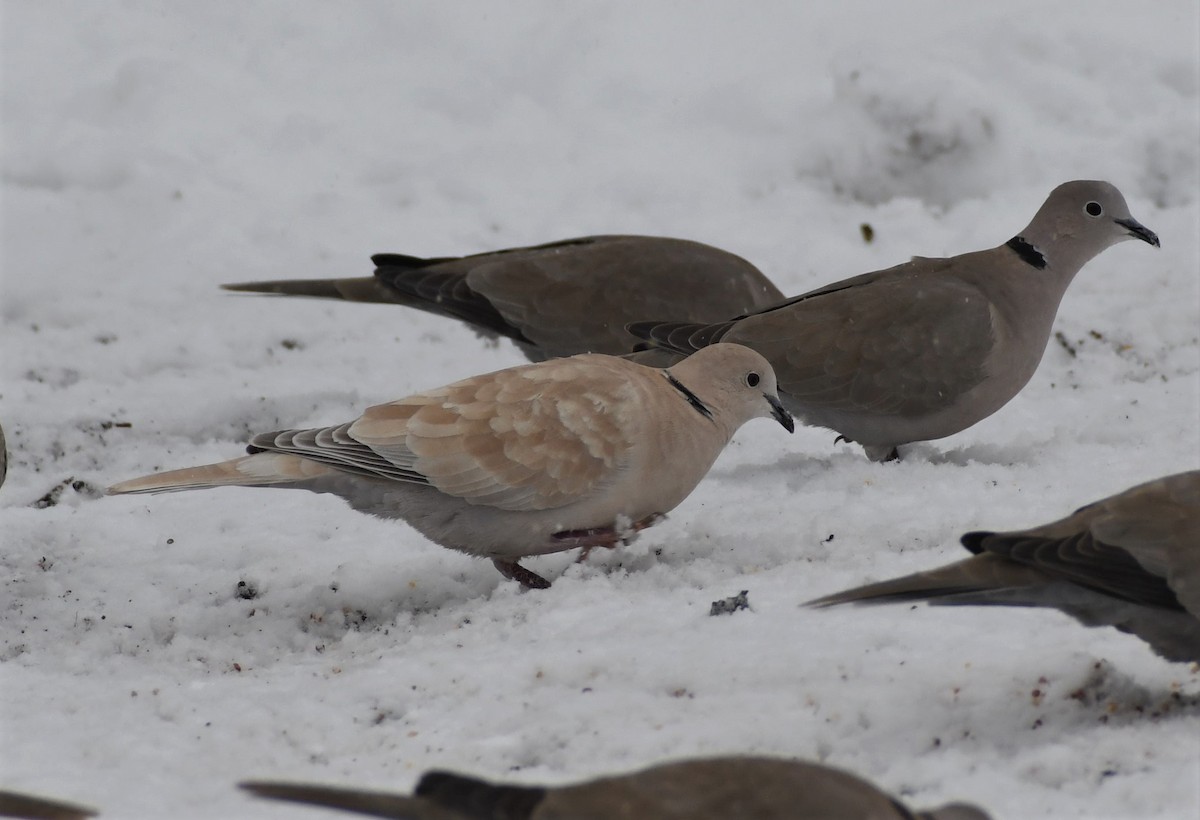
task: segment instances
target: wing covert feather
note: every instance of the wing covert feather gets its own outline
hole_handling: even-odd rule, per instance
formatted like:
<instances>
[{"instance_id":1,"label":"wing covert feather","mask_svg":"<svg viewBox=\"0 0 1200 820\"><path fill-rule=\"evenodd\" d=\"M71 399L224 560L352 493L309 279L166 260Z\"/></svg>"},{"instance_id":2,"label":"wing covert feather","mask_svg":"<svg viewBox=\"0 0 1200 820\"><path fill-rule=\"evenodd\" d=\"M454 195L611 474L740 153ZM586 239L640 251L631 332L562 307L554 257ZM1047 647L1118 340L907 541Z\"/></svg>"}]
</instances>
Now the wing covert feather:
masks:
<instances>
[{"instance_id":1,"label":"wing covert feather","mask_svg":"<svg viewBox=\"0 0 1200 820\"><path fill-rule=\"evenodd\" d=\"M1028 530L986 535L979 543L983 548L1128 600L1159 606L1180 606L1194 614L1200 614L1200 470L1152 481L1084 507L1065 519Z\"/></svg>"},{"instance_id":2,"label":"wing covert feather","mask_svg":"<svg viewBox=\"0 0 1200 820\"><path fill-rule=\"evenodd\" d=\"M589 356L586 364L575 358L534 368L518 368L462 381L444 388L371 408L349 428L349 434L397 467L419 473L441 491L470 501L511 510L549 509L564 506L609 485L626 463L635 434L636 414L628 411L637 394L624 363L597 362ZM586 388L580 389L580 379L586 379Z\"/></svg>"},{"instance_id":3,"label":"wing covert feather","mask_svg":"<svg viewBox=\"0 0 1200 820\"><path fill-rule=\"evenodd\" d=\"M910 263L869 280L870 287L828 288L811 296L799 297L793 306L752 315L739 321L721 340L749 345L771 360L779 377L781 390L807 403L848 410L869 410L900 415L917 415L939 408L984 380L986 354L993 342L992 315L987 297L975 286L962 280L939 278L923 286L928 270L913 271ZM866 325L874 329L869 333L861 332Z\"/></svg>"}]
</instances>

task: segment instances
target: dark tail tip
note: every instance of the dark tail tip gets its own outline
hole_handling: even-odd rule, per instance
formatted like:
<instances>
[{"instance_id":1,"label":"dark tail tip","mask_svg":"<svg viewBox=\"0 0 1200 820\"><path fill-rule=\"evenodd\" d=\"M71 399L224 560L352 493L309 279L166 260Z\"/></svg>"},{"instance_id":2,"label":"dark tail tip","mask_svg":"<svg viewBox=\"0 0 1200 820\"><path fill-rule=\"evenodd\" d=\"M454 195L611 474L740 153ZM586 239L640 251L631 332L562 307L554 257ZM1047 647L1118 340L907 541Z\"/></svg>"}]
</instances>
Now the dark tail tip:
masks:
<instances>
[{"instance_id":1,"label":"dark tail tip","mask_svg":"<svg viewBox=\"0 0 1200 820\"><path fill-rule=\"evenodd\" d=\"M442 771L431 771L422 776L416 787L414 794L446 808L472 818L504 818L508 820L527 820L544 798L546 790L538 787L523 787L495 785L480 779Z\"/></svg>"},{"instance_id":2,"label":"dark tail tip","mask_svg":"<svg viewBox=\"0 0 1200 820\"><path fill-rule=\"evenodd\" d=\"M962 535L960 540L963 546L973 554L977 555L982 554L985 550L984 541L995 534L993 531L973 531Z\"/></svg>"}]
</instances>

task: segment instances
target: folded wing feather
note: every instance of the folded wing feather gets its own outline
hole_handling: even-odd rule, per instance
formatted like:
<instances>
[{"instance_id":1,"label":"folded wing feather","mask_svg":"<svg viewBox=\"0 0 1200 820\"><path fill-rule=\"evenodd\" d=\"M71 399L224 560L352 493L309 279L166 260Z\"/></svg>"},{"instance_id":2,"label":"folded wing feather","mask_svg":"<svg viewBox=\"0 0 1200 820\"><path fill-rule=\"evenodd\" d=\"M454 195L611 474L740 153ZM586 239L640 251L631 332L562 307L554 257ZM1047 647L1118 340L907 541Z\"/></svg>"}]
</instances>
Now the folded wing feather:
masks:
<instances>
[{"instance_id":1,"label":"folded wing feather","mask_svg":"<svg viewBox=\"0 0 1200 820\"><path fill-rule=\"evenodd\" d=\"M250 443L254 450L294 454L355 474L390 480L430 484L442 492L476 503L508 510L539 510L565 506L610 484L626 464L639 421L628 409L635 392L627 371L597 365L596 357L588 357L588 388L582 391L574 377L580 362L568 360L537 368L521 368L469 379L395 402L371 407L355 422L327 428L285 431L257 436Z\"/></svg>"}]
</instances>

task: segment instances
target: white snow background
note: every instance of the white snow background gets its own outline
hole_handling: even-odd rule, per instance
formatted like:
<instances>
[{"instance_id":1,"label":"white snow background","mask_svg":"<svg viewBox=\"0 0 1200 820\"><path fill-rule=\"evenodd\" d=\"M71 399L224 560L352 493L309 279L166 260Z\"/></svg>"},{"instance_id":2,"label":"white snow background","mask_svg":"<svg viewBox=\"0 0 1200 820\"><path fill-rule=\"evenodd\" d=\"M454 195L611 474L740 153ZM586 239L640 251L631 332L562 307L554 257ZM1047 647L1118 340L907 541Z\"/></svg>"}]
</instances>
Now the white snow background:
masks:
<instances>
[{"instance_id":1,"label":"white snow background","mask_svg":"<svg viewBox=\"0 0 1200 820\"><path fill-rule=\"evenodd\" d=\"M244 777L303 779L407 790L422 770L444 766L517 782L563 783L686 756L745 753L797 756L848 768L917 805L967 798L1003 817L1191 818L1200 813L1200 669L1159 659L1134 637L1084 627L1053 611L911 607L803 609L805 599L959 558L962 531L1031 526L1144 480L1200 465L1200 83L1196 2L503 3L3 2L3 328L1 418L12 454L1 497L0 784L94 804L111 817L293 817L298 811L245 797L231 785ZM522 592L485 562L434 546L404 525L356 514L335 497L246 489L102 499L67 486L49 508L32 505L64 479L101 486L152 471L236 457L251 432L348 421L369 405L523 360L511 345L489 346L456 323L399 308L234 296L216 285L246 279L369 275L371 252L451 255L607 232L690 237L745 255L790 294L904 260L997 246L1024 226L1054 185L1076 177L1112 180L1164 247L1125 242L1087 265L1068 292L1041 368L1024 392L996 415L955 437L914 446L900 464L874 464L826 430L747 424L693 496L635 544L576 564L572 552L528 561L555 582L548 592ZM710 618L709 603L745 589L753 610Z\"/></svg>"}]
</instances>

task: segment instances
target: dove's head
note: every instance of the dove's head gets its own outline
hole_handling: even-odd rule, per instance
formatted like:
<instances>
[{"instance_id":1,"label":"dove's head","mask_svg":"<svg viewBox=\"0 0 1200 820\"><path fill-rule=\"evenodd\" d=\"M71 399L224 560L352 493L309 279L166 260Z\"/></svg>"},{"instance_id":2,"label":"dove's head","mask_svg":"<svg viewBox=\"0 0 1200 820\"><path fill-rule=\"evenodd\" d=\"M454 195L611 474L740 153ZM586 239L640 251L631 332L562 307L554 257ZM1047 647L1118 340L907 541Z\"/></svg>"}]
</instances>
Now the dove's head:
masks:
<instances>
[{"instance_id":1,"label":"dove's head","mask_svg":"<svg viewBox=\"0 0 1200 820\"><path fill-rule=\"evenodd\" d=\"M700 412L726 425L731 433L751 418L772 417L790 432L794 432L794 420L779 400L776 375L770 363L759 353L739 344L718 343L703 348L665 371L672 382Z\"/></svg>"},{"instance_id":2,"label":"dove's head","mask_svg":"<svg viewBox=\"0 0 1200 820\"><path fill-rule=\"evenodd\" d=\"M1159 248L1160 244L1157 235L1133 218L1121 192L1112 184L1102 181L1077 180L1062 184L1053 190L1028 227L1008 244L1016 248L1025 260L1037 267L1049 266L1072 273L1110 246L1129 239L1138 239Z\"/></svg>"}]
</instances>

